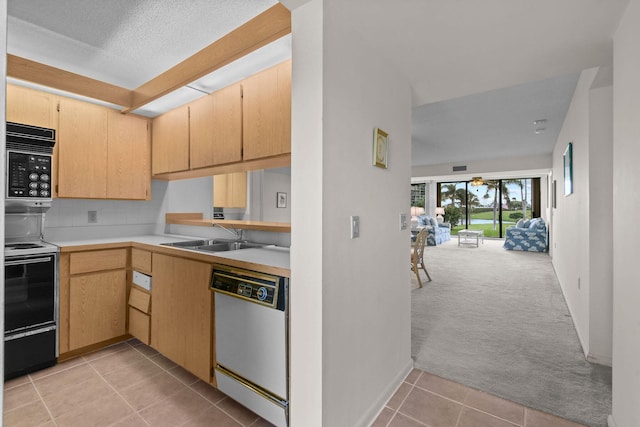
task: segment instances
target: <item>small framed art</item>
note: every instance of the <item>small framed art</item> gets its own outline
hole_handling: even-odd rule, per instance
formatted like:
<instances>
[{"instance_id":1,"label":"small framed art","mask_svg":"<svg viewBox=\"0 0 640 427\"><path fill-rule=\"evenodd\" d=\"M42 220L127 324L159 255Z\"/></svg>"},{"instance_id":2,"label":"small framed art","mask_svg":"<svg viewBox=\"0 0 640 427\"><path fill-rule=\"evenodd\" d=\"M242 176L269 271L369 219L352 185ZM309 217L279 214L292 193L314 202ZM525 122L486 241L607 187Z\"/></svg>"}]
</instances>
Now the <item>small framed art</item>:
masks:
<instances>
[{"instance_id":1,"label":"small framed art","mask_svg":"<svg viewBox=\"0 0 640 427\"><path fill-rule=\"evenodd\" d=\"M388 160L388 149L389 137L387 133L376 127L374 131L373 152L373 165L382 168L387 168Z\"/></svg>"}]
</instances>

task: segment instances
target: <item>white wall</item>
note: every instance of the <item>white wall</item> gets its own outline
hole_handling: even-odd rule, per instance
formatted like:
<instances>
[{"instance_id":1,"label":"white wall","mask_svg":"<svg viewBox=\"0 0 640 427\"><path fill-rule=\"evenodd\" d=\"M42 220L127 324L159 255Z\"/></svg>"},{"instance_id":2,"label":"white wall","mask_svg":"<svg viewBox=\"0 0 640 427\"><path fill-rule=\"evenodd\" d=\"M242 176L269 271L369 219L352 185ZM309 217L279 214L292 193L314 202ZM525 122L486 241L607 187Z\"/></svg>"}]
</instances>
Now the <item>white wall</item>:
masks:
<instances>
[{"instance_id":1,"label":"white wall","mask_svg":"<svg viewBox=\"0 0 640 427\"><path fill-rule=\"evenodd\" d=\"M0 77L2 81L6 81L6 31L0 31ZM4 267L0 273L0 331L4 336ZM6 103L6 90L0 91L0 125L4 130L6 127L6 113L5 109ZM4 174L0 174L0 218L4 221L4 199L5 179ZM5 132L0 132L0 164L5 165L6 161ZM7 4L6 0L0 0L0 22L7 23ZM3 391L4 387L0 387L0 413L3 413ZM0 344L0 360L4 360L4 340ZM0 241L4 242L4 222L0 227ZM4 363L0 367L0 379L4 379ZM0 263L4 264L4 252L0 256Z\"/></svg>"},{"instance_id":2,"label":"white wall","mask_svg":"<svg viewBox=\"0 0 640 427\"><path fill-rule=\"evenodd\" d=\"M530 156L496 159L464 161L452 163L422 166L413 166L411 174L412 177L423 177L446 176L464 175L467 180L469 175L498 173L502 176L513 170L513 176L521 176L526 171L530 171L549 170L552 165L552 157L549 155L540 155L538 156ZM461 166L466 164L467 170L460 172L453 172L453 166Z\"/></svg>"},{"instance_id":3,"label":"white wall","mask_svg":"<svg viewBox=\"0 0 640 427\"><path fill-rule=\"evenodd\" d=\"M278 168L250 172L248 180L249 184L249 203L250 217L244 218L252 220L274 222L285 222L289 223L291 220L291 173L290 168ZM284 208L278 208L276 202L276 196L278 192L284 192L287 196L287 206Z\"/></svg>"},{"instance_id":4,"label":"white wall","mask_svg":"<svg viewBox=\"0 0 640 427\"><path fill-rule=\"evenodd\" d=\"M323 265L324 261L323 242L324 223L323 140L323 4L321 0L314 0L292 9L293 60L292 65L292 201L291 265L290 350L290 424L294 426L317 427L325 425L323 418L323 367L324 363L323 346L323 314L324 310L323 289L324 276Z\"/></svg>"},{"instance_id":5,"label":"white wall","mask_svg":"<svg viewBox=\"0 0 640 427\"><path fill-rule=\"evenodd\" d=\"M409 212L409 196L411 140L411 92L406 80L358 36L357 18L343 13L339 0L313 0L303 7L304 15L293 14L293 73L294 85L292 171L293 182L292 239L292 326L299 329L292 334L293 359L300 363L299 355L307 351L298 347L310 345L308 339L300 333L305 329L315 332L319 321L322 327L321 357L322 387L321 401L304 403L323 404L321 421L300 412L296 405L305 386L292 383L292 425L365 426L370 424L412 366L410 355L410 297L408 260L410 230L399 231L399 214ZM374 127L380 127L390 134L389 169L372 167L372 143ZM306 294L321 291L322 313L304 314L301 323L300 310L314 310L315 303L296 296L296 287L313 287ZM350 215L360 216L360 238L350 239ZM308 283L299 280L308 268L321 271L320 278ZM307 59L321 67L322 75L308 68ZM321 247L321 265L311 259ZM319 360L314 358L309 369L317 369ZM310 173L318 181L311 183L304 176ZM294 368L292 378L298 383L298 369ZM317 222L316 210L322 211L321 222ZM313 335L311 345L317 346L317 336ZM311 385L312 393L318 391L317 386Z\"/></svg>"},{"instance_id":6,"label":"white wall","mask_svg":"<svg viewBox=\"0 0 640 427\"><path fill-rule=\"evenodd\" d=\"M368 45L357 35L357 17L346 15L341 9L342 0L325 0L324 5L324 61L323 216L323 277L324 327L323 419L326 426L361 426L369 424L410 368L410 296L408 259L410 236L409 230L399 231L399 214L409 212L411 145L411 92L408 82L379 55L375 46ZM389 133L389 166L386 170L371 166L373 133L376 126ZM360 238L349 239L350 215L358 215L360 219Z\"/></svg>"},{"instance_id":7,"label":"white wall","mask_svg":"<svg viewBox=\"0 0 640 427\"><path fill-rule=\"evenodd\" d=\"M632 220L634 213L640 211L640 190L636 184L640 175L636 161L640 156L640 66L640 57L637 46L640 39L640 0L631 0L614 38L614 99L613 194L614 280L613 395L612 416L609 423L611 427L634 427L640 425L640 344L639 334L640 326L640 287L638 283L638 248L637 243L640 239L640 230Z\"/></svg>"},{"instance_id":8,"label":"white wall","mask_svg":"<svg viewBox=\"0 0 640 427\"><path fill-rule=\"evenodd\" d=\"M593 84L600 70L593 68L582 72L553 153L553 176L557 183L557 208L553 210L552 234L553 264L586 357L593 362L611 365L612 308L612 257L611 222L606 213L607 207L611 205L612 143L611 86L594 88ZM564 195L563 154L569 142L573 143L573 194Z\"/></svg>"},{"instance_id":9,"label":"white wall","mask_svg":"<svg viewBox=\"0 0 640 427\"><path fill-rule=\"evenodd\" d=\"M613 226L611 213L613 201L613 88L609 82L609 86L594 88L590 91L589 168L590 173L589 184L589 274L590 291L589 300L590 325L588 357L590 361L611 366L612 360L613 296Z\"/></svg>"}]
</instances>

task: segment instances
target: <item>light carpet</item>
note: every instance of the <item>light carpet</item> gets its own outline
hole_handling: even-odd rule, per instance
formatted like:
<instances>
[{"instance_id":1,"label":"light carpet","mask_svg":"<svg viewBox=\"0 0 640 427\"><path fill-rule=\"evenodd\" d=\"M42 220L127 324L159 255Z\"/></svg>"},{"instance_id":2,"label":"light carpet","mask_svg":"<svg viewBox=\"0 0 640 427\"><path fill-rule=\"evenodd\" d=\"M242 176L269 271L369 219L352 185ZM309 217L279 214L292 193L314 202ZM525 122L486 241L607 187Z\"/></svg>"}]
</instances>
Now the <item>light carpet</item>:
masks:
<instances>
[{"instance_id":1,"label":"light carpet","mask_svg":"<svg viewBox=\"0 0 640 427\"><path fill-rule=\"evenodd\" d=\"M425 262L432 280L419 290L412 272L412 355L416 367L431 373L504 398L529 407L547 412L593 427L604 427L611 410L611 368L586 362L576 332L548 254L503 250L502 241L486 239L478 248L466 246L458 247L456 237L442 245L425 248Z\"/></svg>"}]
</instances>

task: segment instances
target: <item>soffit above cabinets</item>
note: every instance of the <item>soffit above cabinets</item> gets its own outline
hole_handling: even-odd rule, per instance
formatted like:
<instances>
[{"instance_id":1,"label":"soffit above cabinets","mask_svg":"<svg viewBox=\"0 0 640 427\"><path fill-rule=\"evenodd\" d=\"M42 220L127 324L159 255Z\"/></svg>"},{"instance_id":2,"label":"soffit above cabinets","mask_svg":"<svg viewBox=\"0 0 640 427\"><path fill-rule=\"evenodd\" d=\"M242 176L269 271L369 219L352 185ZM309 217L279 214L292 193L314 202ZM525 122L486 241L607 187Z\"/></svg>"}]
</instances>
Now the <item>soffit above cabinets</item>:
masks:
<instances>
[{"instance_id":1,"label":"soffit above cabinets","mask_svg":"<svg viewBox=\"0 0 640 427\"><path fill-rule=\"evenodd\" d=\"M112 85L127 92L131 100L129 104L122 105L123 96L106 99L126 110L151 117L223 87L291 57L290 16L288 10L274 0L191 0L187 4L173 0L145 0L133 2L122 0L106 2L91 0L22 0L9 3L8 33L9 75L12 76L12 55ZM57 86L67 94L79 91ZM46 81L36 82L48 87L55 86ZM101 99L89 91L86 96ZM248 27L244 32L235 30L239 27ZM227 56L215 56L222 50ZM209 74L207 68L218 68ZM209 47L208 56L201 55ZM33 83L36 78L25 78ZM215 49L209 46L217 42ZM88 86L82 80L80 86Z\"/></svg>"}]
</instances>

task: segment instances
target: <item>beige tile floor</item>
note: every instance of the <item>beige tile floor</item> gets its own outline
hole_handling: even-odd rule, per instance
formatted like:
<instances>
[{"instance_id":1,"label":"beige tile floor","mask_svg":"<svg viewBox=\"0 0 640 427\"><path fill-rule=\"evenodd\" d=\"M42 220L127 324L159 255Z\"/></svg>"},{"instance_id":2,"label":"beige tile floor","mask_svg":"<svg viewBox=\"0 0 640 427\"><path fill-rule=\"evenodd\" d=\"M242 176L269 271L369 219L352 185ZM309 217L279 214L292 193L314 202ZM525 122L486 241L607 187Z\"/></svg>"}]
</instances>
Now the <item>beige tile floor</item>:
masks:
<instances>
[{"instance_id":1,"label":"beige tile floor","mask_svg":"<svg viewBox=\"0 0 640 427\"><path fill-rule=\"evenodd\" d=\"M582 427L579 424L522 406L517 404L439 377L414 368L377 418L372 427L516 427Z\"/></svg>"},{"instance_id":2,"label":"beige tile floor","mask_svg":"<svg viewBox=\"0 0 640 427\"><path fill-rule=\"evenodd\" d=\"M206 426L237 427L242 426L263 427L272 425L169 360L153 349L134 339L104 349L10 381L5 383L4 427L22 426L26 427L45 426L100 426L129 427L146 426L189 427Z\"/></svg>"},{"instance_id":3,"label":"beige tile floor","mask_svg":"<svg viewBox=\"0 0 640 427\"><path fill-rule=\"evenodd\" d=\"M147 346L134 339L60 364L54 367L5 382L4 427L62 426L170 427L185 426L229 427L236 426L266 427L270 424ZM418 370L413 370L381 412L373 427L577 427L580 425L539 412Z\"/></svg>"}]
</instances>

